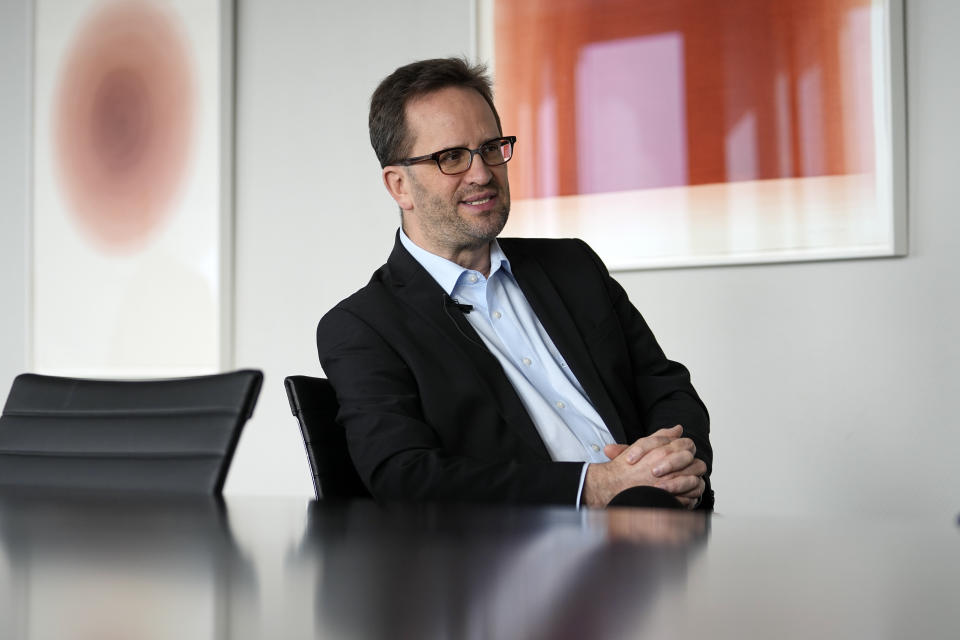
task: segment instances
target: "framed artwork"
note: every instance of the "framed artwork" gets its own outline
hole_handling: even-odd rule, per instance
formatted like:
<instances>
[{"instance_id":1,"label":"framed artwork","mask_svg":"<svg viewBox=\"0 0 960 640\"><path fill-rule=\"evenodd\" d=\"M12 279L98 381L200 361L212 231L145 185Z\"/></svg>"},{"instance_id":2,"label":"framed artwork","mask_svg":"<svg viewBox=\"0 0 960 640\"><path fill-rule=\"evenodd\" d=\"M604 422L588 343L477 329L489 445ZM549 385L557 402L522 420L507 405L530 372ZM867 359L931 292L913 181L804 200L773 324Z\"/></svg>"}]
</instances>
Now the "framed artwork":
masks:
<instances>
[{"instance_id":1,"label":"framed artwork","mask_svg":"<svg viewBox=\"0 0 960 640\"><path fill-rule=\"evenodd\" d=\"M903 20L902 0L534 0L479 0L477 56L494 70L496 100L506 134L518 135L516 156L509 166L513 204L505 235L584 238L601 254L612 270L906 255L907 248Z\"/></svg>"},{"instance_id":2,"label":"framed artwork","mask_svg":"<svg viewBox=\"0 0 960 640\"><path fill-rule=\"evenodd\" d=\"M208 373L228 367L231 359L232 169L232 90L233 4L225 0L37 0L35 8L32 279L32 365L35 370L56 374L110 377L155 377Z\"/></svg>"}]
</instances>

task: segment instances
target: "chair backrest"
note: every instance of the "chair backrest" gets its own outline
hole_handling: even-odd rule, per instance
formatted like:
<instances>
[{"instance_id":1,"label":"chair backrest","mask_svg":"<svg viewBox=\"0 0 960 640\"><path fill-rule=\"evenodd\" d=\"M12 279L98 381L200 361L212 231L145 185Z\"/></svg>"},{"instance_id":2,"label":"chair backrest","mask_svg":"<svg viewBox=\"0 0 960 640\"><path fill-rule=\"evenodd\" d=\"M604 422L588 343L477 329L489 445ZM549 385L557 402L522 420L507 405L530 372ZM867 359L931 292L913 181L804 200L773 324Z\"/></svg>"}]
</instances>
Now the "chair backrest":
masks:
<instances>
[{"instance_id":1,"label":"chair backrest","mask_svg":"<svg viewBox=\"0 0 960 640\"><path fill-rule=\"evenodd\" d=\"M283 380L292 413L298 420L312 471L316 497L328 500L335 499L369 498L370 494L360 479L349 455L344 429L336 420L338 406L334 390L327 379L305 376L290 376Z\"/></svg>"},{"instance_id":2,"label":"chair backrest","mask_svg":"<svg viewBox=\"0 0 960 640\"><path fill-rule=\"evenodd\" d=\"M229 373L165 380L107 381L24 374L15 379L0 420L0 487L7 488L145 492L219 495L243 426L252 414L262 383L261 371L243 370Z\"/></svg>"}]
</instances>

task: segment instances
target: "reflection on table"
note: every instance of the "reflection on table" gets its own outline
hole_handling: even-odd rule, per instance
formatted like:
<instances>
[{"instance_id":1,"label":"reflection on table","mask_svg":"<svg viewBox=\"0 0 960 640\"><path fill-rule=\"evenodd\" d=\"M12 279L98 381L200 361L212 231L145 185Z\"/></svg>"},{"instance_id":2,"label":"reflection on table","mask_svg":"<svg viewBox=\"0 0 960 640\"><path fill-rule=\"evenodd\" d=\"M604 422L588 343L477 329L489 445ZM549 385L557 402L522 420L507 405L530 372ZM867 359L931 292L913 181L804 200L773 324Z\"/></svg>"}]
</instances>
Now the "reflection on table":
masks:
<instances>
[{"instance_id":1,"label":"reflection on table","mask_svg":"<svg viewBox=\"0 0 960 640\"><path fill-rule=\"evenodd\" d=\"M251 566L233 541L222 501L210 499L136 498L120 495L89 494L68 496L0 496L0 535L13 591L0 628L3 638L208 638L229 637L231 607L244 600L252 600L256 582Z\"/></svg>"},{"instance_id":2,"label":"reflection on table","mask_svg":"<svg viewBox=\"0 0 960 640\"><path fill-rule=\"evenodd\" d=\"M338 510L313 505L299 559L319 562L325 569L317 574L316 606L317 624L334 637L395 637L399 629L408 638L620 638L654 601L659 590L683 581L688 557L705 543L707 530L706 515L631 509L582 514L566 509L445 508L394 506L378 507L370 503L352 503Z\"/></svg>"},{"instance_id":3,"label":"reflection on table","mask_svg":"<svg viewBox=\"0 0 960 640\"><path fill-rule=\"evenodd\" d=\"M7 496L0 498L0 638L635 638L843 637L960 637L953 606L960 589L960 530L954 523L826 521L731 518L691 513L635 509L578 512L573 509L387 505L365 501L337 504L278 498L195 500Z\"/></svg>"}]
</instances>

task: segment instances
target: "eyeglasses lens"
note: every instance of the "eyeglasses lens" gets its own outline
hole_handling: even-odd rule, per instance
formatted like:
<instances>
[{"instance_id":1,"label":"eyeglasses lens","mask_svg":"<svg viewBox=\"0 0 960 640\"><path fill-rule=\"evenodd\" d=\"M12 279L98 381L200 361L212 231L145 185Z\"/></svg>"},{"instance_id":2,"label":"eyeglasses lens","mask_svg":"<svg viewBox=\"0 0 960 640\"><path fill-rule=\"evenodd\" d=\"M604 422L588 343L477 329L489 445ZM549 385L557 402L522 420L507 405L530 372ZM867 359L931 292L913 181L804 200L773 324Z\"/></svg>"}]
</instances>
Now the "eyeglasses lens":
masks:
<instances>
[{"instance_id":1,"label":"eyeglasses lens","mask_svg":"<svg viewBox=\"0 0 960 640\"><path fill-rule=\"evenodd\" d=\"M472 163L473 154L467 148L458 148L449 150L437 157L438 164L442 172L446 174L457 174L468 170ZM498 139L488 143L479 149L479 153L485 163L489 166L495 166L503 164L510 160L512 153L512 143L507 139Z\"/></svg>"},{"instance_id":2,"label":"eyeglasses lens","mask_svg":"<svg viewBox=\"0 0 960 640\"><path fill-rule=\"evenodd\" d=\"M512 146L509 140L501 139L492 142L481 149L481 154L485 163L490 166L494 166L505 163L510 159L512 152Z\"/></svg>"}]
</instances>

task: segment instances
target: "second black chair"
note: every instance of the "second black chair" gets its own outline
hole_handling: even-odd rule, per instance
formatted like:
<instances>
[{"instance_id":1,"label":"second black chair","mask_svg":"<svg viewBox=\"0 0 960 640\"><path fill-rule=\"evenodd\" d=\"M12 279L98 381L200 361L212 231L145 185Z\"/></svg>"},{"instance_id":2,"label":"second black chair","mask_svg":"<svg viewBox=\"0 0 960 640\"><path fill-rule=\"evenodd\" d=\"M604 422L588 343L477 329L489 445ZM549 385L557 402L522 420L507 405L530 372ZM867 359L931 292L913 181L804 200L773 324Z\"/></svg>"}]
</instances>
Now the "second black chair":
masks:
<instances>
[{"instance_id":1,"label":"second black chair","mask_svg":"<svg viewBox=\"0 0 960 640\"><path fill-rule=\"evenodd\" d=\"M297 416L312 471L314 488L317 497L327 500L361 498L369 498L370 494L357 473L348 452L344 429L336 420L338 406L334 390L326 379L307 376L290 376L283 380L293 416Z\"/></svg>"},{"instance_id":2,"label":"second black chair","mask_svg":"<svg viewBox=\"0 0 960 640\"><path fill-rule=\"evenodd\" d=\"M0 420L0 489L39 490L131 491L203 495L219 495L243 426L253 412L262 382L262 373L256 369L178 379L129 381L80 379L22 373L15 379Z\"/></svg>"}]
</instances>

